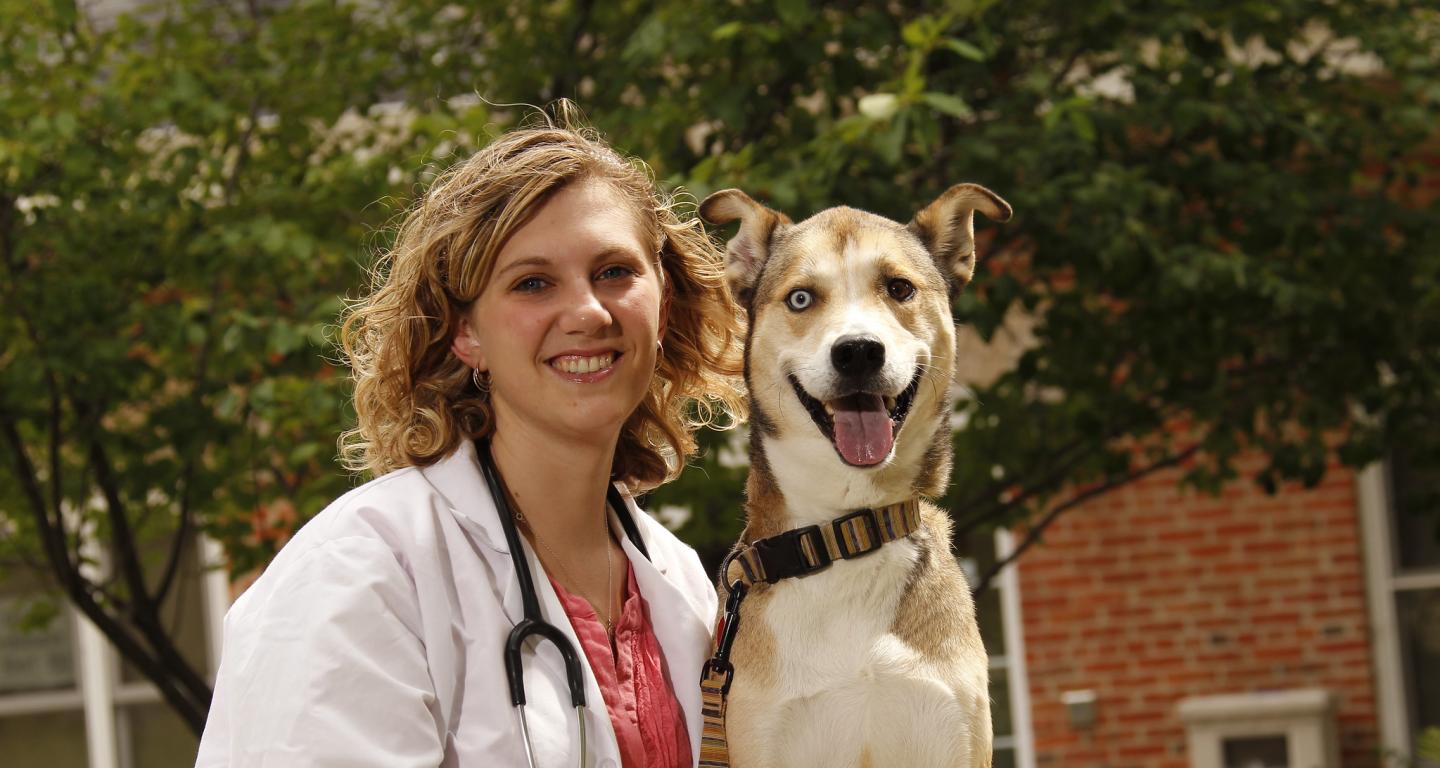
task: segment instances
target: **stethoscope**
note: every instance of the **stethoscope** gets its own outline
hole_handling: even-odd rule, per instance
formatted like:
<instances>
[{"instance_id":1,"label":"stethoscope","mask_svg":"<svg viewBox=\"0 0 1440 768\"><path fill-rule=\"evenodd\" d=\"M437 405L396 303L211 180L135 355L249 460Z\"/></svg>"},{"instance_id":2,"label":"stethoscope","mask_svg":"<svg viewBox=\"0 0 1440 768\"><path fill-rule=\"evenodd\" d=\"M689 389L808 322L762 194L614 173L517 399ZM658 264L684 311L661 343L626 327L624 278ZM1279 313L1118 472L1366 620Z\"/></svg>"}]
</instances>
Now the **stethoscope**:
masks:
<instances>
[{"instance_id":1,"label":"stethoscope","mask_svg":"<svg viewBox=\"0 0 1440 768\"><path fill-rule=\"evenodd\" d=\"M523 677L522 646L533 635L550 641L560 653L564 662L568 687L578 723L581 767L587 754L585 683L579 656L574 646L560 629L544 620L503 480L495 466L487 441L476 439L475 444L479 464L493 498L514 566L523 604L523 617L509 633L504 652L504 661L512 706L518 710L521 730L529 768L537 768L525 710L526 699ZM624 500L612 484L607 494L607 503L614 509L627 537L639 552L648 560L648 553Z\"/></svg>"}]
</instances>

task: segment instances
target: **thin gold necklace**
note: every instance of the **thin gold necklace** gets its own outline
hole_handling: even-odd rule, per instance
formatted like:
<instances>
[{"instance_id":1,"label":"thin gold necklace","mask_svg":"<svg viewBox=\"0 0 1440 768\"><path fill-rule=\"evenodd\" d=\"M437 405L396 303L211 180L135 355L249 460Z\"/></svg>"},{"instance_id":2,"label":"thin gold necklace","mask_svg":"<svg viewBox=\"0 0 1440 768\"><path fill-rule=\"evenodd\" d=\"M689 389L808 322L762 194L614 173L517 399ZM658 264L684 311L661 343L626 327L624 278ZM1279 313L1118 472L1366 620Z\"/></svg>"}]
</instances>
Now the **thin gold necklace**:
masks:
<instances>
[{"instance_id":1,"label":"thin gold necklace","mask_svg":"<svg viewBox=\"0 0 1440 768\"><path fill-rule=\"evenodd\" d=\"M595 603L582 594L605 626L607 637L613 637L613 570L610 543L607 539L605 546L607 573L606 609L603 615ZM512 504L514 520L528 529L532 537L553 560L569 583L580 584L570 573L559 556L547 545L517 506ZM602 535L609 532L603 514L601 520ZM608 535L603 536L608 539Z\"/></svg>"}]
</instances>

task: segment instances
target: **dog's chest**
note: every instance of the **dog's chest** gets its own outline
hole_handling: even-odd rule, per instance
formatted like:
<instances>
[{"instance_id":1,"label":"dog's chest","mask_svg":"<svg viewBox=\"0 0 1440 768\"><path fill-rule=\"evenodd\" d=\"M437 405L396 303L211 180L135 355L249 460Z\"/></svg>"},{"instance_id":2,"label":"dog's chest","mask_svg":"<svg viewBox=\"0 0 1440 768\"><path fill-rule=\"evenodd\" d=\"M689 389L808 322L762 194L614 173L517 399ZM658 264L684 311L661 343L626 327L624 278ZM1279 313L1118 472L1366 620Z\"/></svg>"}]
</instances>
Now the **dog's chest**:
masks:
<instances>
[{"instance_id":1,"label":"dog's chest","mask_svg":"<svg viewBox=\"0 0 1440 768\"><path fill-rule=\"evenodd\" d=\"M890 633L900 601L917 558L917 548L910 541L897 541L862 559L838 562L819 574L778 583L760 618L767 626L775 640L777 681L781 697L803 696L851 682L866 675L873 665L895 660L884 658L895 653L896 644Z\"/></svg>"}]
</instances>

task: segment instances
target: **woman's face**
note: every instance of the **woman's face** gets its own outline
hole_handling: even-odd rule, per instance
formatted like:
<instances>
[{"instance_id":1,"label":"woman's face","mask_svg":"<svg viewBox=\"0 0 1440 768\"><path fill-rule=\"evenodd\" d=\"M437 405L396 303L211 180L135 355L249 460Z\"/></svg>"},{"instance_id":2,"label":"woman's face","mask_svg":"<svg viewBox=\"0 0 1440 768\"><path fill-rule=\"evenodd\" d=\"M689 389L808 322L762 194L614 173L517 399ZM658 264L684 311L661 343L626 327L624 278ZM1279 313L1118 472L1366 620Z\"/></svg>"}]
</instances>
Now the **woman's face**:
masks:
<instances>
[{"instance_id":1,"label":"woman's face","mask_svg":"<svg viewBox=\"0 0 1440 768\"><path fill-rule=\"evenodd\" d=\"M489 283L461 322L452 349L469 366L489 373L497 431L524 430L541 437L613 442L647 390L654 372L657 340L663 328L663 291L650 249L632 205L607 182L583 179L560 190L508 241L498 255Z\"/></svg>"}]
</instances>

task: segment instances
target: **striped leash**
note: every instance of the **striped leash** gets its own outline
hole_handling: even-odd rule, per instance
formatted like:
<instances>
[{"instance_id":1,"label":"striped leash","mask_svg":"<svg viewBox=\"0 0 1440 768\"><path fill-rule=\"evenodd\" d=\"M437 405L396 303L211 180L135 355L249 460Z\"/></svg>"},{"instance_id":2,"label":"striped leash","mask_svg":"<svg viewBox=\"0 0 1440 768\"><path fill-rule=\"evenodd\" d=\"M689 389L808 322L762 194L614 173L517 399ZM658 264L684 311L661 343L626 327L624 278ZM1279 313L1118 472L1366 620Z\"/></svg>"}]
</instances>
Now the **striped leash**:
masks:
<instances>
[{"instance_id":1,"label":"striped leash","mask_svg":"<svg viewBox=\"0 0 1440 768\"><path fill-rule=\"evenodd\" d=\"M725 727L726 699L735 673L729 657L740 624L739 608L750 586L758 582L773 583L785 578L804 577L828 568L836 560L858 558L878 551L884 544L907 536L921 527L918 499L910 499L899 503L850 513L823 526L812 525L740 546L727 557L721 568L721 579L730 585L726 608L716 633L717 642L714 656L706 662L702 672L702 728L699 767L704 768L729 768L729 753Z\"/></svg>"}]
</instances>

